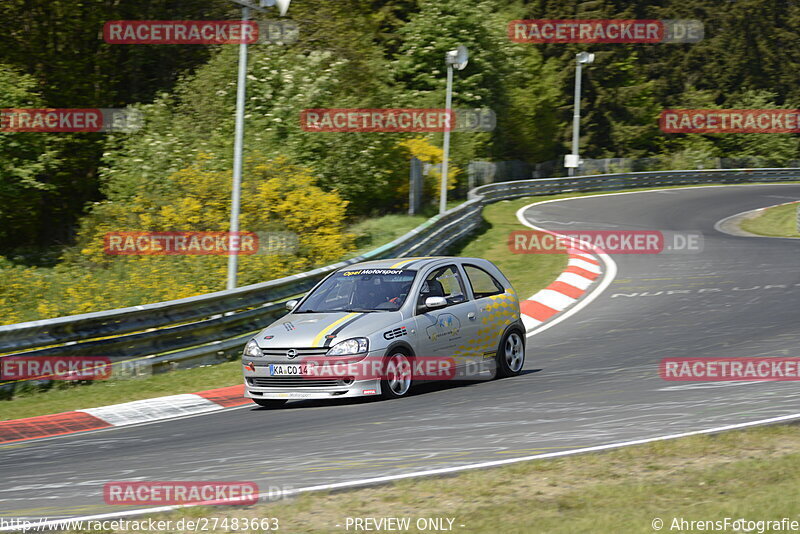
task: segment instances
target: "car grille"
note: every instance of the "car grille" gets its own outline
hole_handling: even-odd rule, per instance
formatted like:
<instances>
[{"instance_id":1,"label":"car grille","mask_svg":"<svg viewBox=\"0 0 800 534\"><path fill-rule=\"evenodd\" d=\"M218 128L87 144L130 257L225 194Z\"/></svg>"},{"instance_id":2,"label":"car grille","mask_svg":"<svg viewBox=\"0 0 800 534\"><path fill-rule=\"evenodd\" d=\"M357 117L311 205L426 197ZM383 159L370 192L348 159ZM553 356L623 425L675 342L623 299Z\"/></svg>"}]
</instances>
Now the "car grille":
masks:
<instances>
[{"instance_id":1,"label":"car grille","mask_svg":"<svg viewBox=\"0 0 800 534\"><path fill-rule=\"evenodd\" d=\"M305 378L301 376L295 377L247 377L248 384L257 387L281 387L288 388L311 387L342 387L343 385L340 379L313 379Z\"/></svg>"},{"instance_id":2,"label":"car grille","mask_svg":"<svg viewBox=\"0 0 800 534\"><path fill-rule=\"evenodd\" d=\"M313 348L293 348L298 353L294 359L305 357L324 356L331 347L315 347ZM276 357L287 358L286 354L288 350L292 349L292 347L288 347L286 348L268 348L262 349L262 355L266 357Z\"/></svg>"}]
</instances>

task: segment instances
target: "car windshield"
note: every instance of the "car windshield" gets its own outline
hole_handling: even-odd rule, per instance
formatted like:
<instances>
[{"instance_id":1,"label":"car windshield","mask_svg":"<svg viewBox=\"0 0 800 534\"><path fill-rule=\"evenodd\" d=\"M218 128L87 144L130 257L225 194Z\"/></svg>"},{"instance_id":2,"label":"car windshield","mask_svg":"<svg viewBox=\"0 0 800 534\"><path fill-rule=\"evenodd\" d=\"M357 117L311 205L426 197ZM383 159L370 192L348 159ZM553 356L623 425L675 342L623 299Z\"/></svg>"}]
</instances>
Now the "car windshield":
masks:
<instances>
[{"instance_id":1,"label":"car windshield","mask_svg":"<svg viewBox=\"0 0 800 534\"><path fill-rule=\"evenodd\" d=\"M308 296L302 304L295 309L294 313L355 312L398 311L407 298L417 271L397 269L350 269L337 272L328 278Z\"/></svg>"}]
</instances>

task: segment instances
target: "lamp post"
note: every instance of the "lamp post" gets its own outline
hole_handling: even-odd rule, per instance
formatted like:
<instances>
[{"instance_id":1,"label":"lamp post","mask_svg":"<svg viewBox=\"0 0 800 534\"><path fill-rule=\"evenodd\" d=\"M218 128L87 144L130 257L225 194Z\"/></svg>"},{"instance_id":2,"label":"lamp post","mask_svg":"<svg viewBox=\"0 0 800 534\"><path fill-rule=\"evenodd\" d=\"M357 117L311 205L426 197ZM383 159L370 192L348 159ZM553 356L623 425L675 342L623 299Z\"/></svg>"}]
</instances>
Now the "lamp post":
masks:
<instances>
[{"instance_id":1,"label":"lamp post","mask_svg":"<svg viewBox=\"0 0 800 534\"><path fill-rule=\"evenodd\" d=\"M239 50L239 57L235 124L232 199L230 225L230 236L239 231L240 198L241 193L242 160L244 129L244 115L246 92L247 55L247 43L241 42ZM286 14L291 0L260 0L259 5L255 5L245 0L230 0L242 6L242 21L249 20L250 10L265 11L265 8L277 5L282 16ZM234 289L237 285L238 255L238 241L230 240L231 248L228 255L227 278L227 289Z\"/></svg>"},{"instance_id":2,"label":"lamp post","mask_svg":"<svg viewBox=\"0 0 800 534\"><path fill-rule=\"evenodd\" d=\"M572 152L565 157L565 167L568 167L568 176L574 176L576 168L580 166L579 147L580 113L581 79L582 77L582 66L593 63L596 54L585 52L581 52L576 55L576 74L575 79L574 102L572 145Z\"/></svg>"},{"instance_id":3,"label":"lamp post","mask_svg":"<svg viewBox=\"0 0 800 534\"><path fill-rule=\"evenodd\" d=\"M445 60L447 68L446 104L445 109L449 121L451 117L450 113L452 105L452 95L453 69L462 70L467 66L468 60L468 51L465 46L460 45L454 50L448 51L445 56ZM448 126L444 133L443 152L442 173L440 191L440 202L439 213L442 214L446 211L447 199L448 169L450 142L450 131L455 125L448 122Z\"/></svg>"}]
</instances>

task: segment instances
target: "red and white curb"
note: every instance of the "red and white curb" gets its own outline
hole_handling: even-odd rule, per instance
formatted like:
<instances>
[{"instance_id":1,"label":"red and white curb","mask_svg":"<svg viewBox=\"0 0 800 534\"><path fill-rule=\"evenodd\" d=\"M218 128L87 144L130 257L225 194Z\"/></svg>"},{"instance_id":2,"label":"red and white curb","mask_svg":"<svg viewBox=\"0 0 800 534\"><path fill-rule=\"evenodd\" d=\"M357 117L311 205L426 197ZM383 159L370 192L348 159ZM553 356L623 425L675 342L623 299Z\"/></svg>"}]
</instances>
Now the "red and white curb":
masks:
<instances>
[{"instance_id":1,"label":"red and white curb","mask_svg":"<svg viewBox=\"0 0 800 534\"><path fill-rule=\"evenodd\" d=\"M548 286L527 299L520 302L522 319L528 337L540 332L560 322L590 303L613 281L617 271L615 262L605 253L588 243L579 241L580 247L567 250L568 256L567 268ZM516 212L517 218L521 224L538 231L559 236L558 232L544 229L533 224L524 217L524 211L535 205L570 200L566 198L537 202L522 207Z\"/></svg>"},{"instance_id":2,"label":"red and white curb","mask_svg":"<svg viewBox=\"0 0 800 534\"><path fill-rule=\"evenodd\" d=\"M555 281L526 300L520 302L523 322L528 332L532 331L555 315L565 310L575 304L602 273L601 263L596 256L581 249L572 249L568 251L569 255L567 269L558 276Z\"/></svg>"},{"instance_id":3,"label":"red and white curb","mask_svg":"<svg viewBox=\"0 0 800 534\"><path fill-rule=\"evenodd\" d=\"M114 427L126 426L216 411L232 407L250 404L250 400L243 397L244 385L238 385L189 394L173 395L69 412L5 421L0 421L0 444L26 440L44 438Z\"/></svg>"}]
</instances>

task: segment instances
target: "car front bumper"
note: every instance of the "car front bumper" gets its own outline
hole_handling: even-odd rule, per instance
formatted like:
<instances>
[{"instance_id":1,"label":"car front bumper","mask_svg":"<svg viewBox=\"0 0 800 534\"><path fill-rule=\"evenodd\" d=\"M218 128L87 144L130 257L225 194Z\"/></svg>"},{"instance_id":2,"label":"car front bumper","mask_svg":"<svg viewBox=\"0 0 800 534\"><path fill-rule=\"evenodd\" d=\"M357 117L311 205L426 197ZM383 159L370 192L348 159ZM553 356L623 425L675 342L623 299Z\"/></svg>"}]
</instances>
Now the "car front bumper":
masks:
<instances>
[{"instance_id":1,"label":"car front bumper","mask_svg":"<svg viewBox=\"0 0 800 534\"><path fill-rule=\"evenodd\" d=\"M255 370L243 365L245 392L244 396L248 398L273 400L286 399L326 399L369 396L381 395L380 379L369 377L362 379L357 378L349 381L338 379L326 379L300 378L270 377L269 372L269 363L288 363L284 361L279 362L263 360L254 364ZM377 357L377 353L370 352L366 355L349 357L331 358L332 361L343 360L353 362L364 360L368 356L373 358Z\"/></svg>"},{"instance_id":2,"label":"car front bumper","mask_svg":"<svg viewBox=\"0 0 800 534\"><path fill-rule=\"evenodd\" d=\"M380 380L371 380L355 381L348 385L341 385L306 387L297 386L263 387L251 384L249 380L245 377L245 397L256 399L329 399L381 395Z\"/></svg>"}]
</instances>

